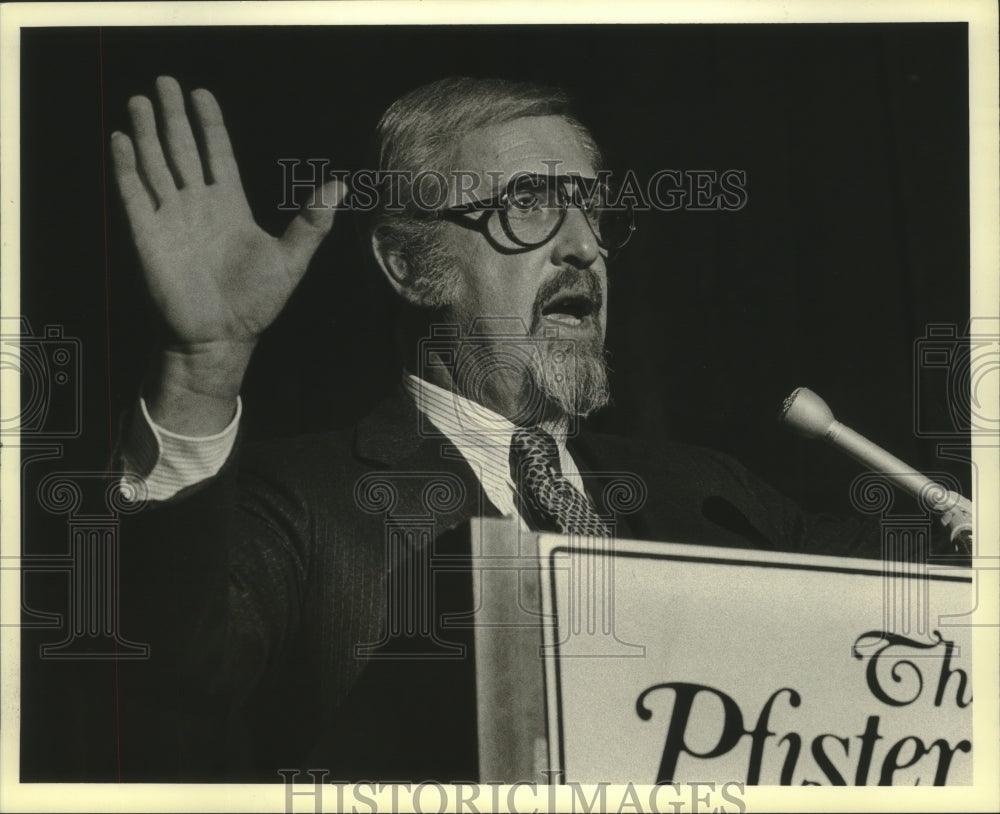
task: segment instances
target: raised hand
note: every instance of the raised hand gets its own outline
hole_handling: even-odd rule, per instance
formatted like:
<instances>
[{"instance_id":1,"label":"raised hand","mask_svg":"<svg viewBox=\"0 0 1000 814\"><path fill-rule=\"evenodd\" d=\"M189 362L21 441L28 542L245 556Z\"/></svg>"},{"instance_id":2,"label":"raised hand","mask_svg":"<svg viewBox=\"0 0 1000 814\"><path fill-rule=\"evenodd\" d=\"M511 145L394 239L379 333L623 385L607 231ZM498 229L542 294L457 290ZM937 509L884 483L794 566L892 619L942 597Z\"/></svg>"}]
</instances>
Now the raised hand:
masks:
<instances>
[{"instance_id":1,"label":"raised hand","mask_svg":"<svg viewBox=\"0 0 1000 814\"><path fill-rule=\"evenodd\" d=\"M228 422L250 355L261 333L274 321L303 275L314 252L331 227L341 187L332 181L321 191L328 208L303 209L280 238L268 234L255 223L242 188L237 167L218 103L207 89L191 92L192 119L200 137L201 150L187 115L180 85L171 77L160 77L156 84L162 122L158 131L152 101L141 95L128 101L134 138L115 132L111 142L114 172L149 291L166 324L167 339L146 394L154 418L168 428L198 434L215 431Z\"/></svg>"}]
</instances>

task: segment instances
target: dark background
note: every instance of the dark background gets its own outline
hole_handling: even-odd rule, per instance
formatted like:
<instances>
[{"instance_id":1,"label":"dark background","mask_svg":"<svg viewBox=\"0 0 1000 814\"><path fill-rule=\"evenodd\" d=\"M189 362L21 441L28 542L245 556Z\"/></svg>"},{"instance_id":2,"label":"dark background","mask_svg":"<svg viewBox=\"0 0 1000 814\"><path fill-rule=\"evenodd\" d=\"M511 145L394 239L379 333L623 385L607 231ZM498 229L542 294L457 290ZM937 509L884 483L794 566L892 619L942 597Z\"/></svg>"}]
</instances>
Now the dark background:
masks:
<instances>
[{"instance_id":1,"label":"dark background","mask_svg":"<svg viewBox=\"0 0 1000 814\"><path fill-rule=\"evenodd\" d=\"M186 88L209 87L223 106L252 209L265 228L284 229L281 158L329 158L332 167L353 170L365 165L372 130L384 108L404 91L442 75L467 74L538 80L565 87L614 167L647 178L659 168L746 171L748 203L740 212L649 212L612 271L609 335L615 404L591 423L596 429L653 438L667 436L725 450L812 510L850 511L849 485L861 467L825 446L792 436L775 421L783 397L805 384L825 397L839 418L921 470L950 473L969 493L969 465L939 455L937 439L917 436L914 415L919 407L924 428L954 431L945 369L916 370L915 348L931 324L967 325L969 307L968 104L966 24L832 25L79 29L22 31L22 309L37 335L48 324L81 341L81 434L63 442L61 458L25 465L26 554L66 551L66 521L34 505L33 485L50 470L100 471L107 466L121 413L135 399L154 324L106 161L108 136L127 127L126 98L152 91L155 76L170 73ZM304 281L260 348L245 386L246 429L253 438L350 424L399 379L382 285L360 247L353 217L340 215ZM38 644L60 640L64 632L26 627L24 641L22 770L24 779L113 779L116 762L114 664L38 661ZM65 576L27 574L24 597L33 614L65 606Z\"/></svg>"}]
</instances>

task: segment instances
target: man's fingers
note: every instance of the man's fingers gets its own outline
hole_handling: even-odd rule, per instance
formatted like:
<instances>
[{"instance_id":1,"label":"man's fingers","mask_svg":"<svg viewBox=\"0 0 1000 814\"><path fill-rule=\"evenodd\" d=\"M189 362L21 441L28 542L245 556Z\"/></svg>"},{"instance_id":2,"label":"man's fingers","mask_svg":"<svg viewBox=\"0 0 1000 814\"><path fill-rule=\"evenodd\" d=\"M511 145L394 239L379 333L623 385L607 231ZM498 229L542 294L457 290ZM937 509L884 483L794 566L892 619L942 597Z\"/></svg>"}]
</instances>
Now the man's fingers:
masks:
<instances>
[{"instance_id":1,"label":"man's fingers","mask_svg":"<svg viewBox=\"0 0 1000 814\"><path fill-rule=\"evenodd\" d=\"M206 89L197 89L191 92L192 107L196 122L202 134L206 157L205 163L210 177L206 179L211 183L230 184L239 184L239 172L221 110L213 94Z\"/></svg>"},{"instance_id":2,"label":"man's fingers","mask_svg":"<svg viewBox=\"0 0 1000 814\"><path fill-rule=\"evenodd\" d=\"M116 131L111 135L111 151L114 176L128 217L134 228L155 212L155 203L139 175L132 141L124 134Z\"/></svg>"},{"instance_id":3,"label":"man's fingers","mask_svg":"<svg viewBox=\"0 0 1000 814\"><path fill-rule=\"evenodd\" d=\"M293 267L298 268L303 272L320 243L329 231L334 220L335 208L342 200L346 191L342 182L335 179L328 182L315 191L312 201L308 202L288 227L281 239L281 243L290 254Z\"/></svg>"},{"instance_id":4,"label":"man's fingers","mask_svg":"<svg viewBox=\"0 0 1000 814\"><path fill-rule=\"evenodd\" d=\"M143 96L136 96L129 99L128 108L134 134L138 168L150 189L156 197L156 204L161 205L176 194L176 185L167 165L157 131L153 106L149 99Z\"/></svg>"},{"instance_id":5,"label":"man's fingers","mask_svg":"<svg viewBox=\"0 0 1000 814\"><path fill-rule=\"evenodd\" d=\"M179 83L172 77L160 76L156 81L163 122L163 142L165 146L165 155L177 179L178 186L185 187L204 183L204 174L198 149L185 108L183 96Z\"/></svg>"}]
</instances>

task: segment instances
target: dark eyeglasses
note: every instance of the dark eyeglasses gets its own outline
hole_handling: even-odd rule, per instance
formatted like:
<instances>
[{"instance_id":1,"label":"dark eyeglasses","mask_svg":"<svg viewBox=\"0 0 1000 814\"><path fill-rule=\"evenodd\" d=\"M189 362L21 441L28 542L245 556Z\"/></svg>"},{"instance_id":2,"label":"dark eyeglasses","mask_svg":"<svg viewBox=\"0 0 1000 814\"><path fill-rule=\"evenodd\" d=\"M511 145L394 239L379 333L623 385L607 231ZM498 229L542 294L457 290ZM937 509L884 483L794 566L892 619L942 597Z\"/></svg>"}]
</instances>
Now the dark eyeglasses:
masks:
<instances>
[{"instance_id":1,"label":"dark eyeglasses","mask_svg":"<svg viewBox=\"0 0 1000 814\"><path fill-rule=\"evenodd\" d=\"M549 241L558 231L565 219L568 207L572 205L581 210L601 249L611 252L623 248L635 230L632 208L628 203L611 205L613 199L608 184L597 179L563 175L544 175L522 173L512 176L504 191L490 199L452 206L439 211L438 215L459 224L485 232L491 212L498 212L503 233L516 245L525 249L535 248ZM483 211L482 217L472 220L462 216Z\"/></svg>"}]
</instances>

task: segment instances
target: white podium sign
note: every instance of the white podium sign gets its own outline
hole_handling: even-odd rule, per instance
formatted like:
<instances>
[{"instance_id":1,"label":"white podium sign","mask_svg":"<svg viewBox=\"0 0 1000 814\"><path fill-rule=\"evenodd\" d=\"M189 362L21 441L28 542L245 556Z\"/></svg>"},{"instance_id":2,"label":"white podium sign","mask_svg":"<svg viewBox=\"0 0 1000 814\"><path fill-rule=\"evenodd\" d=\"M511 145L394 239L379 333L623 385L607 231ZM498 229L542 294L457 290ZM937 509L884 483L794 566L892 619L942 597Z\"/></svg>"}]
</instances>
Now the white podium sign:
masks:
<instances>
[{"instance_id":1,"label":"white podium sign","mask_svg":"<svg viewBox=\"0 0 1000 814\"><path fill-rule=\"evenodd\" d=\"M523 553L537 545L541 637L513 633L513 627L477 630L477 646L490 635L521 637L519 647L505 651L504 690L493 695L493 711L481 705L481 740L505 709L521 729L508 737L506 747L526 754L532 737L536 774L546 763L551 778L584 783L739 782L751 785L955 785L972 783L972 670L967 616L975 602L968 572L924 566L886 568L878 561L631 541L574 540L558 535L520 535L516 547ZM523 569L516 581L520 612L526 615L536 597ZM544 726L526 724L531 708L544 709ZM543 684L531 684L536 672L543 673ZM496 680L481 674L481 686Z\"/></svg>"}]
</instances>

